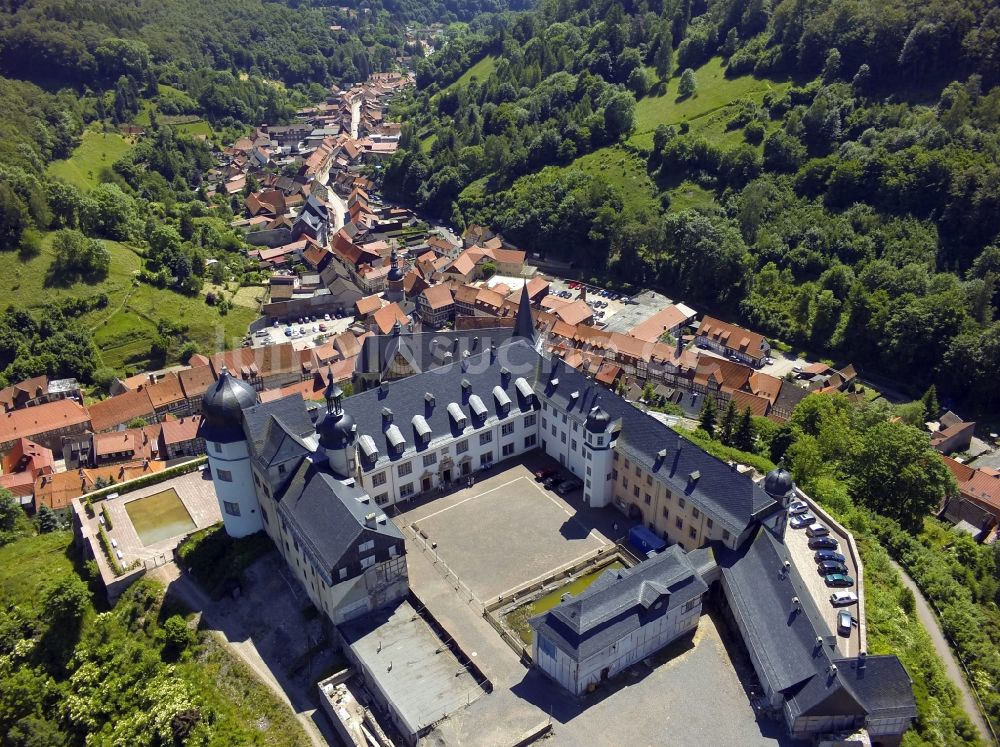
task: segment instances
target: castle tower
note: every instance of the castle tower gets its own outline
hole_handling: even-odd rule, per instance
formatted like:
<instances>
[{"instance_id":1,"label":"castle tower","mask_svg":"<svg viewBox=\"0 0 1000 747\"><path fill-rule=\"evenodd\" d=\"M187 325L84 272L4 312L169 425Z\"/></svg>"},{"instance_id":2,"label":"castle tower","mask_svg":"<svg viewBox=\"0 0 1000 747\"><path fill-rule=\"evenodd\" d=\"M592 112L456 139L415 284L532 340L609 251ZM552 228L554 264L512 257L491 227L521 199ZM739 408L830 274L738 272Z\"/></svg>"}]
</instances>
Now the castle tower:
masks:
<instances>
[{"instance_id":1,"label":"castle tower","mask_svg":"<svg viewBox=\"0 0 1000 747\"><path fill-rule=\"evenodd\" d=\"M404 283L405 273L398 263L398 257L395 249L393 247L390 258L391 268L388 274L386 290L384 296L389 302L402 302L404 299Z\"/></svg>"},{"instance_id":2,"label":"castle tower","mask_svg":"<svg viewBox=\"0 0 1000 747\"><path fill-rule=\"evenodd\" d=\"M777 522L774 528L776 534L780 537L784 536L788 518L787 511L791 503L795 498L795 486L790 472L785 468L782 462L777 467L766 475L763 485L764 490L769 496L777 501L783 510L777 517Z\"/></svg>"},{"instance_id":3,"label":"castle tower","mask_svg":"<svg viewBox=\"0 0 1000 747\"><path fill-rule=\"evenodd\" d=\"M257 404L257 394L251 385L234 377L223 367L218 380L210 386L203 397L202 406L203 417L199 427L199 436L205 440L209 466L227 534L233 537L243 537L263 529L260 508L255 490L251 468L249 448L242 426L242 413L244 409Z\"/></svg>"},{"instance_id":4,"label":"castle tower","mask_svg":"<svg viewBox=\"0 0 1000 747\"><path fill-rule=\"evenodd\" d=\"M334 383L332 372L328 372L328 385L325 392L327 411L322 421L318 422L319 445L326 453L329 466L335 475L342 479L352 476L356 469L355 446L357 438L357 430L353 418L342 408L343 391Z\"/></svg>"}]
</instances>

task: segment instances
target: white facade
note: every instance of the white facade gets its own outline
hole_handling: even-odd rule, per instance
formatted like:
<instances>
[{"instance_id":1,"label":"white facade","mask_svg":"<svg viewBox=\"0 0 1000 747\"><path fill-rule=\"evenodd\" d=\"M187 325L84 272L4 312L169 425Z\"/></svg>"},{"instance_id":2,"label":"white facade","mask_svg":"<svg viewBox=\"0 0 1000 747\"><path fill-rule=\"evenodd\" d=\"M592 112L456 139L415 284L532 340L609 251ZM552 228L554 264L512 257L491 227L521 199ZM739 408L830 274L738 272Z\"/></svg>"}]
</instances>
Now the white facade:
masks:
<instances>
[{"instance_id":1,"label":"white facade","mask_svg":"<svg viewBox=\"0 0 1000 747\"><path fill-rule=\"evenodd\" d=\"M613 677L624 669L653 654L681 636L697 628L702 608L701 595L691 601L640 627L596 653L578 662L537 631L534 636L532 655L535 663L542 671L569 691L579 695L584 694L588 687ZM662 599L655 604L667 604Z\"/></svg>"},{"instance_id":2,"label":"white facade","mask_svg":"<svg viewBox=\"0 0 1000 747\"><path fill-rule=\"evenodd\" d=\"M510 414L501 419L491 415L480 428L466 426L460 436L449 434L432 438L428 447L414 453L408 449L403 458L390 460L381 454L372 470L361 470L359 487L373 497L378 506L384 507L467 478L483 468L536 449L538 442L538 411L523 411L512 406ZM401 430L410 431L410 422L408 418L396 424Z\"/></svg>"},{"instance_id":3,"label":"white facade","mask_svg":"<svg viewBox=\"0 0 1000 747\"><path fill-rule=\"evenodd\" d=\"M255 533L263 528L260 508L254 485L248 445L244 439L227 443L206 441L206 451L216 493L227 534L235 538L243 537Z\"/></svg>"},{"instance_id":4,"label":"white facade","mask_svg":"<svg viewBox=\"0 0 1000 747\"><path fill-rule=\"evenodd\" d=\"M541 396L542 406L539 439L540 446L549 456L556 460L583 483L584 500L592 507L604 507L611 502L613 486L611 478L613 453L612 428L605 433L594 433L586 429L586 413L567 412Z\"/></svg>"}]
</instances>

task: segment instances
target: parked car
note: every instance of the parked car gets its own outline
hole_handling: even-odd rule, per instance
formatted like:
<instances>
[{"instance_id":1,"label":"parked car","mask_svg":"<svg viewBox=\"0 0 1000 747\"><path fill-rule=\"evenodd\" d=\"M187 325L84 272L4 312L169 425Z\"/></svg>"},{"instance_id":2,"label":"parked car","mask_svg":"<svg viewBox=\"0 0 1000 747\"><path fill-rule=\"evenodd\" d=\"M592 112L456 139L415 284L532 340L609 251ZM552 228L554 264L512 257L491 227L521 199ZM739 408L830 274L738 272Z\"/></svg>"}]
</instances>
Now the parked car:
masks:
<instances>
[{"instance_id":1,"label":"parked car","mask_svg":"<svg viewBox=\"0 0 1000 747\"><path fill-rule=\"evenodd\" d=\"M818 570L821 575L840 574L847 574L848 570L844 563L830 560L818 563Z\"/></svg>"},{"instance_id":2,"label":"parked car","mask_svg":"<svg viewBox=\"0 0 1000 747\"><path fill-rule=\"evenodd\" d=\"M765 365L770 365L774 364L774 359L769 356L764 358Z\"/></svg>"},{"instance_id":3,"label":"parked car","mask_svg":"<svg viewBox=\"0 0 1000 747\"><path fill-rule=\"evenodd\" d=\"M278 319L273 322L273 327L275 328L279 328L280 326Z\"/></svg>"},{"instance_id":4,"label":"parked car","mask_svg":"<svg viewBox=\"0 0 1000 747\"><path fill-rule=\"evenodd\" d=\"M815 517L811 514L807 513L791 517L789 524L792 529L799 529L810 526L815 522Z\"/></svg>"},{"instance_id":5,"label":"parked car","mask_svg":"<svg viewBox=\"0 0 1000 747\"><path fill-rule=\"evenodd\" d=\"M818 523L814 523L807 528L806 532L809 537L827 536L830 532L829 528L822 524Z\"/></svg>"},{"instance_id":6,"label":"parked car","mask_svg":"<svg viewBox=\"0 0 1000 747\"><path fill-rule=\"evenodd\" d=\"M789 505L788 513L793 516L797 515L802 514L808 511L808 505L801 501L794 501Z\"/></svg>"},{"instance_id":7,"label":"parked car","mask_svg":"<svg viewBox=\"0 0 1000 747\"><path fill-rule=\"evenodd\" d=\"M325 313L324 315L324 319L325 321L329 321L331 320L331 316L330 313Z\"/></svg>"},{"instance_id":8,"label":"parked car","mask_svg":"<svg viewBox=\"0 0 1000 747\"><path fill-rule=\"evenodd\" d=\"M327 331L327 327L325 323L320 323L318 326L319 332L323 332Z\"/></svg>"},{"instance_id":9,"label":"parked car","mask_svg":"<svg viewBox=\"0 0 1000 747\"><path fill-rule=\"evenodd\" d=\"M854 579L846 574L836 573L838 574L830 574L825 577L825 582L828 587L852 587L854 584Z\"/></svg>"},{"instance_id":10,"label":"parked car","mask_svg":"<svg viewBox=\"0 0 1000 747\"><path fill-rule=\"evenodd\" d=\"M344 316L344 314L342 310L338 309L335 313L335 317L338 319L342 319Z\"/></svg>"},{"instance_id":11,"label":"parked car","mask_svg":"<svg viewBox=\"0 0 1000 747\"><path fill-rule=\"evenodd\" d=\"M550 477L558 474L558 470L553 468L546 468L535 471L534 475L536 480L540 482Z\"/></svg>"},{"instance_id":12,"label":"parked car","mask_svg":"<svg viewBox=\"0 0 1000 747\"><path fill-rule=\"evenodd\" d=\"M837 630L840 635L849 637L851 634L854 621L853 617L849 611L845 610L841 610L837 616Z\"/></svg>"},{"instance_id":13,"label":"parked car","mask_svg":"<svg viewBox=\"0 0 1000 747\"><path fill-rule=\"evenodd\" d=\"M832 606L844 606L853 604L858 601L858 597L854 592L842 591L832 592L830 599Z\"/></svg>"},{"instance_id":14,"label":"parked car","mask_svg":"<svg viewBox=\"0 0 1000 747\"><path fill-rule=\"evenodd\" d=\"M292 327L286 327L284 330L284 334L289 337L293 336L294 331Z\"/></svg>"},{"instance_id":15,"label":"parked car","mask_svg":"<svg viewBox=\"0 0 1000 747\"><path fill-rule=\"evenodd\" d=\"M831 537L824 536L810 538L808 542L808 548L815 550L838 550L839 544L837 540Z\"/></svg>"},{"instance_id":16,"label":"parked car","mask_svg":"<svg viewBox=\"0 0 1000 747\"><path fill-rule=\"evenodd\" d=\"M815 559L817 563L827 561L832 561L841 563L845 563L846 559L845 556L837 552L830 550L820 550L815 553Z\"/></svg>"},{"instance_id":17,"label":"parked car","mask_svg":"<svg viewBox=\"0 0 1000 747\"><path fill-rule=\"evenodd\" d=\"M557 474L553 474L543 480L542 484L544 488L551 489L562 482L561 477Z\"/></svg>"},{"instance_id":18,"label":"parked car","mask_svg":"<svg viewBox=\"0 0 1000 747\"><path fill-rule=\"evenodd\" d=\"M576 480L571 479L560 483L556 488L556 492L561 495L566 495L582 487L582 484Z\"/></svg>"}]
</instances>

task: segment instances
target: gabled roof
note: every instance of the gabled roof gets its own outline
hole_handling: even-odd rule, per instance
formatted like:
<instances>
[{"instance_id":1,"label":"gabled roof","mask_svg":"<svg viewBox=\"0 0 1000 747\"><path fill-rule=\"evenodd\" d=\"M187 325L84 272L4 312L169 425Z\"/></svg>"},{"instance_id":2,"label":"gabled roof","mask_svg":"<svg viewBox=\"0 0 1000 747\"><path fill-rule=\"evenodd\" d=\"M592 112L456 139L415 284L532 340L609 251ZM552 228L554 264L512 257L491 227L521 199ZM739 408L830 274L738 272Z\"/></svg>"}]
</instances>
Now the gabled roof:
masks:
<instances>
[{"instance_id":1,"label":"gabled roof","mask_svg":"<svg viewBox=\"0 0 1000 747\"><path fill-rule=\"evenodd\" d=\"M401 533L369 496L357 488L341 482L307 458L301 464L279 500L278 512L300 543L315 568L333 585L340 580L333 572L338 568L346 568L351 576L360 574L362 557L374 554L377 561L389 559L390 548L395 548L399 555L403 555L403 538ZM360 552L358 548L370 540L374 545L373 549Z\"/></svg>"},{"instance_id":2,"label":"gabled roof","mask_svg":"<svg viewBox=\"0 0 1000 747\"><path fill-rule=\"evenodd\" d=\"M88 414L88 410L74 400L65 399L4 413L0 419L0 442L18 439L23 437L30 438L62 428L88 423L91 418Z\"/></svg>"},{"instance_id":3,"label":"gabled roof","mask_svg":"<svg viewBox=\"0 0 1000 747\"><path fill-rule=\"evenodd\" d=\"M426 302L428 307L434 310L445 308L454 304L454 299L451 291L448 286L439 284L426 288L422 294Z\"/></svg>"},{"instance_id":4,"label":"gabled roof","mask_svg":"<svg viewBox=\"0 0 1000 747\"><path fill-rule=\"evenodd\" d=\"M709 588L694 569L680 546L674 545L631 569L608 570L583 592L530 621L537 634L543 635L576 662L582 661L606 649L616 642L704 594Z\"/></svg>"},{"instance_id":5,"label":"gabled roof","mask_svg":"<svg viewBox=\"0 0 1000 747\"><path fill-rule=\"evenodd\" d=\"M390 303L374 313L373 317L376 325L381 334L388 334L393 331L394 327L397 322L404 327L411 322L409 316L395 303Z\"/></svg>"},{"instance_id":6,"label":"gabled roof","mask_svg":"<svg viewBox=\"0 0 1000 747\"><path fill-rule=\"evenodd\" d=\"M178 373L178 378L187 399L191 400L200 399L215 380L215 377L211 365L200 365L183 370Z\"/></svg>"},{"instance_id":7,"label":"gabled roof","mask_svg":"<svg viewBox=\"0 0 1000 747\"><path fill-rule=\"evenodd\" d=\"M161 433L160 437L164 444L168 445L182 443L193 440L198 437L198 428L201 420L201 416L195 415L177 419L169 419L164 421L161 425Z\"/></svg>"},{"instance_id":8,"label":"gabled roof","mask_svg":"<svg viewBox=\"0 0 1000 747\"><path fill-rule=\"evenodd\" d=\"M748 330L733 324L727 323L706 315L701 322L697 334L713 340L731 350L741 352L756 359L763 358L766 354L766 342L763 336L758 333Z\"/></svg>"},{"instance_id":9,"label":"gabled roof","mask_svg":"<svg viewBox=\"0 0 1000 747\"><path fill-rule=\"evenodd\" d=\"M659 311L629 330L629 334L637 339L649 342L655 342L665 333L681 326L691 320L695 315L692 310L675 304Z\"/></svg>"},{"instance_id":10,"label":"gabled roof","mask_svg":"<svg viewBox=\"0 0 1000 747\"><path fill-rule=\"evenodd\" d=\"M183 401L185 397L177 374L170 372L154 383L148 383L143 385L154 408L167 407Z\"/></svg>"},{"instance_id":11,"label":"gabled roof","mask_svg":"<svg viewBox=\"0 0 1000 747\"><path fill-rule=\"evenodd\" d=\"M91 425L92 429L95 433L113 429L120 425L126 424L137 418L151 418L154 414L154 408L147 391L143 389L134 391L128 391L121 394L96 403L89 406Z\"/></svg>"}]
</instances>

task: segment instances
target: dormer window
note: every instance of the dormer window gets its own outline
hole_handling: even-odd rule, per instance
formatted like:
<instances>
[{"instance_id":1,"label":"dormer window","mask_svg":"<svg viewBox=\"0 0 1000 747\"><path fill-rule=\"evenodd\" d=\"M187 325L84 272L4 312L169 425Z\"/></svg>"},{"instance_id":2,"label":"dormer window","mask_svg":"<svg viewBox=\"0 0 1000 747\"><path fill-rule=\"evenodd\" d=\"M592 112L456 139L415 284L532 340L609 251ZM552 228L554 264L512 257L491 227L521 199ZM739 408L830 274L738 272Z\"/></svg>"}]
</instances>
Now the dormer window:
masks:
<instances>
[{"instance_id":1,"label":"dormer window","mask_svg":"<svg viewBox=\"0 0 1000 747\"><path fill-rule=\"evenodd\" d=\"M467 419L460 406L457 403L453 402L447 406L447 411L454 427L460 430L464 429L466 426Z\"/></svg>"},{"instance_id":2,"label":"dormer window","mask_svg":"<svg viewBox=\"0 0 1000 747\"><path fill-rule=\"evenodd\" d=\"M399 428L395 425L391 425L386 431L386 438L393 453L398 456L402 454L406 446L406 442Z\"/></svg>"},{"instance_id":3,"label":"dormer window","mask_svg":"<svg viewBox=\"0 0 1000 747\"><path fill-rule=\"evenodd\" d=\"M469 398L469 405L473 415L477 419L481 421L486 419L488 416L488 410L478 395L471 395Z\"/></svg>"},{"instance_id":4,"label":"dormer window","mask_svg":"<svg viewBox=\"0 0 1000 747\"><path fill-rule=\"evenodd\" d=\"M494 399L495 399L498 416L502 418L507 416L510 410L511 400L504 390L499 386L495 386L493 390Z\"/></svg>"},{"instance_id":5,"label":"dormer window","mask_svg":"<svg viewBox=\"0 0 1000 747\"><path fill-rule=\"evenodd\" d=\"M416 435L416 443L420 445L427 445L430 441L432 437L432 431L426 419L421 415L414 415L411 421Z\"/></svg>"}]
</instances>

